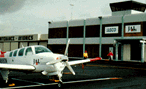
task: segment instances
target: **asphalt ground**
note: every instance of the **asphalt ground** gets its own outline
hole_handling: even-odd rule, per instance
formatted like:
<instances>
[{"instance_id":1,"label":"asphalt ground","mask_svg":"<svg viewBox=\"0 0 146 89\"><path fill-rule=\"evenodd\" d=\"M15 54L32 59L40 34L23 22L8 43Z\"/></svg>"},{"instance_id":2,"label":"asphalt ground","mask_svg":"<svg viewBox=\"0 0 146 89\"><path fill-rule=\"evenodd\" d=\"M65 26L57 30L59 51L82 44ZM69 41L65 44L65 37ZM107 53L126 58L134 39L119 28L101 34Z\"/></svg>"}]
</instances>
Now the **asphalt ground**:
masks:
<instances>
[{"instance_id":1,"label":"asphalt ground","mask_svg":"<svg viewBox=\"0 0 146 89\"><path fill-rule=\"evenodd\" d=\"M74 70L76 73L76 75L72 75L68 69L67 68L64 70L64 74L62 79L64 83L62 86L63 89L145 89L146 87L146 70L145 65L137 63L133 63L129 64L130 63L124 63L120 62L120 63L105 61L99 61L101 62L87 63L84 67L84 69L83 70L81 65L73 66L72 66ZM47 76L44 76L39 73L33 74L32 73L28 74L20 72L11 72L9 75L9 79L10 79L8 84L4 84L2 83L0 84L0 88L42 88L52 88L57 89L57 83L51 82ZM0 82L2 82L2 78L0 78L1 81Z\"/></svg>"}]
</instances>

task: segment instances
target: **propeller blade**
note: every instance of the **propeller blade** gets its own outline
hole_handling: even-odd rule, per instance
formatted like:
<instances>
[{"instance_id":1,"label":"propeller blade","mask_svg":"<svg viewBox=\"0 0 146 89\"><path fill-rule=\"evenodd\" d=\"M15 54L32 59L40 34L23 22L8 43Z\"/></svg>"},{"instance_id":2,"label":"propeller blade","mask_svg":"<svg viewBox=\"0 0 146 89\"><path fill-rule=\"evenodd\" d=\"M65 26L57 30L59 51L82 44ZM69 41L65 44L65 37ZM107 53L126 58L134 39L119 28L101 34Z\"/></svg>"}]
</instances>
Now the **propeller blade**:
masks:
<instances>
[{"instance_id":1,"label":"propeller blade","mask_svg":"<svg viewBox=\"0 0 146 89\"><path fill-rule=\"evenodd\" d=\"M69 39L67 44L66 47L64 55L67 56L68 46L69 48L70 39Z\"/></svg>"},{"instance_id":2,"label":"propeller blade","mask_svg":"<svg viewBox=\"0 0 146 89\"><path fill-rule=\"evenodd\" d=\"M71 66L69 64L67 60L66 62L65 62L67 67L71 72L74 76L75 74L75 73Z\"/></svg>"}]
</instances>

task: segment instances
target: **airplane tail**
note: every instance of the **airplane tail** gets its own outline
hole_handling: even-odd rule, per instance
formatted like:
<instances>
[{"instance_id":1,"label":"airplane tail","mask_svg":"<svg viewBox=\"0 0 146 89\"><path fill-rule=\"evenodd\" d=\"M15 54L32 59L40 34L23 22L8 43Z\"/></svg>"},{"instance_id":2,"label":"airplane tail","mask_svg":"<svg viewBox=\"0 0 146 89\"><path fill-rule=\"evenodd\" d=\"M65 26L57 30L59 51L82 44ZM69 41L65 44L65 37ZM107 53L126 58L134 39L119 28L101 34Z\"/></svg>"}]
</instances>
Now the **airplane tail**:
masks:
<instances>
[{"instance_id":1,"label":"airplane tail","mask_svg":"<svg viewBox=\"0 0 146 89\"><path fill-rule=\"evenodd\" d=\"M0 57L4 57L4 54L7 52L2 52L0 49Z\"/></svg>"}]
</instances>

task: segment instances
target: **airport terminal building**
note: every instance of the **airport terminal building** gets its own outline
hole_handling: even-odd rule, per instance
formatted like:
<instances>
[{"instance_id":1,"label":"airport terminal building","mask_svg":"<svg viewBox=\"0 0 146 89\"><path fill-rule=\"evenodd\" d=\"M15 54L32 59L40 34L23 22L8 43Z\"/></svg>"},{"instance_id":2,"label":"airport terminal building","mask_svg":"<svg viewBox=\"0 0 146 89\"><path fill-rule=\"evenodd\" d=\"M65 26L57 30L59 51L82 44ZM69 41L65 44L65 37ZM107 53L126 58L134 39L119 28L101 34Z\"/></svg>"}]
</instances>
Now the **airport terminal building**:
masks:
<instances>
[{"instance_id":1,"label":"airport terminal building","mask_svg":"<svg viewBox=\"0 0 146 89\"><path fill-rule=\"evenodd\" d=\"M8 51L9 51L20 48L21 48L23 44L24 48L25 46L38 45L43 45L47 47L48 38L48 34L32 34L28 35L21 35L7 36L0 36L0 49L5 52Z\"/></svg>"},{"instance_id":2,"label":"airport terminal building","mask_svg":"<svg viewBox=\"0 0 146 89\"><path fill-rule=\"evenodd\" d=\"M87 50L89 57L96 57L100 56L104 59L108 59L107 54L111 51L113 52L114 56L114 60L119 61L117 60L124 61L136 61L145 62L146 60L146 49L145 45L146 35L146 13L144 13L146 6L146 4L134 1L126 1L124 2L110 3L110 7L112 12L112 16L102 17L102 16L95 18L90 18L78 20L63 21L53 22L49 22L48 39L48 48L49 48L54 52L63 54L67 43L68 39L70 39L70 44L68 52L68 56L71 57L83 57L83 54L85 50Z\"/></svg>"}]
</instances>

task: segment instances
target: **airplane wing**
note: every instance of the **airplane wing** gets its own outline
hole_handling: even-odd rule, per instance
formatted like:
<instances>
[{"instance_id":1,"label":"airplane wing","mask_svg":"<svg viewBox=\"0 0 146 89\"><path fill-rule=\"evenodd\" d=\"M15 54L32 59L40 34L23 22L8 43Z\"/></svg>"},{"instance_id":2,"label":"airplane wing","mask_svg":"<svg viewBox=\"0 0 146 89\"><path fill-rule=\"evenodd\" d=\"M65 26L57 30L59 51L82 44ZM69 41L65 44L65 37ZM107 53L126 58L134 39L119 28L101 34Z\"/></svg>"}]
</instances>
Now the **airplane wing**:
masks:
<instances>
[{"instance_id":1,"label":"airplane wing","mask_svg":"<svg viewBox=\"0 0 146 89\"><path fill-rule=\"evenodd\" d=\"M35 70L35 67L30 65L24 65L10 64L4 64L0 63L0 69L4 69L13 70L29 70L27 71L31 70Z\"/></svg>"},{"instance_id":2,"label":"airplane wing","mask_svg":"<svg viewBox=\"0 0 146 89\"><path fill-rule=\"evenodd\" d=\"M95 61L103 59L99 57L96 58L90 59L79 60L75 61L71 61L67 62L70 64L68 65L74 65L84 63Z\"/></svg>"}]
</instances>

